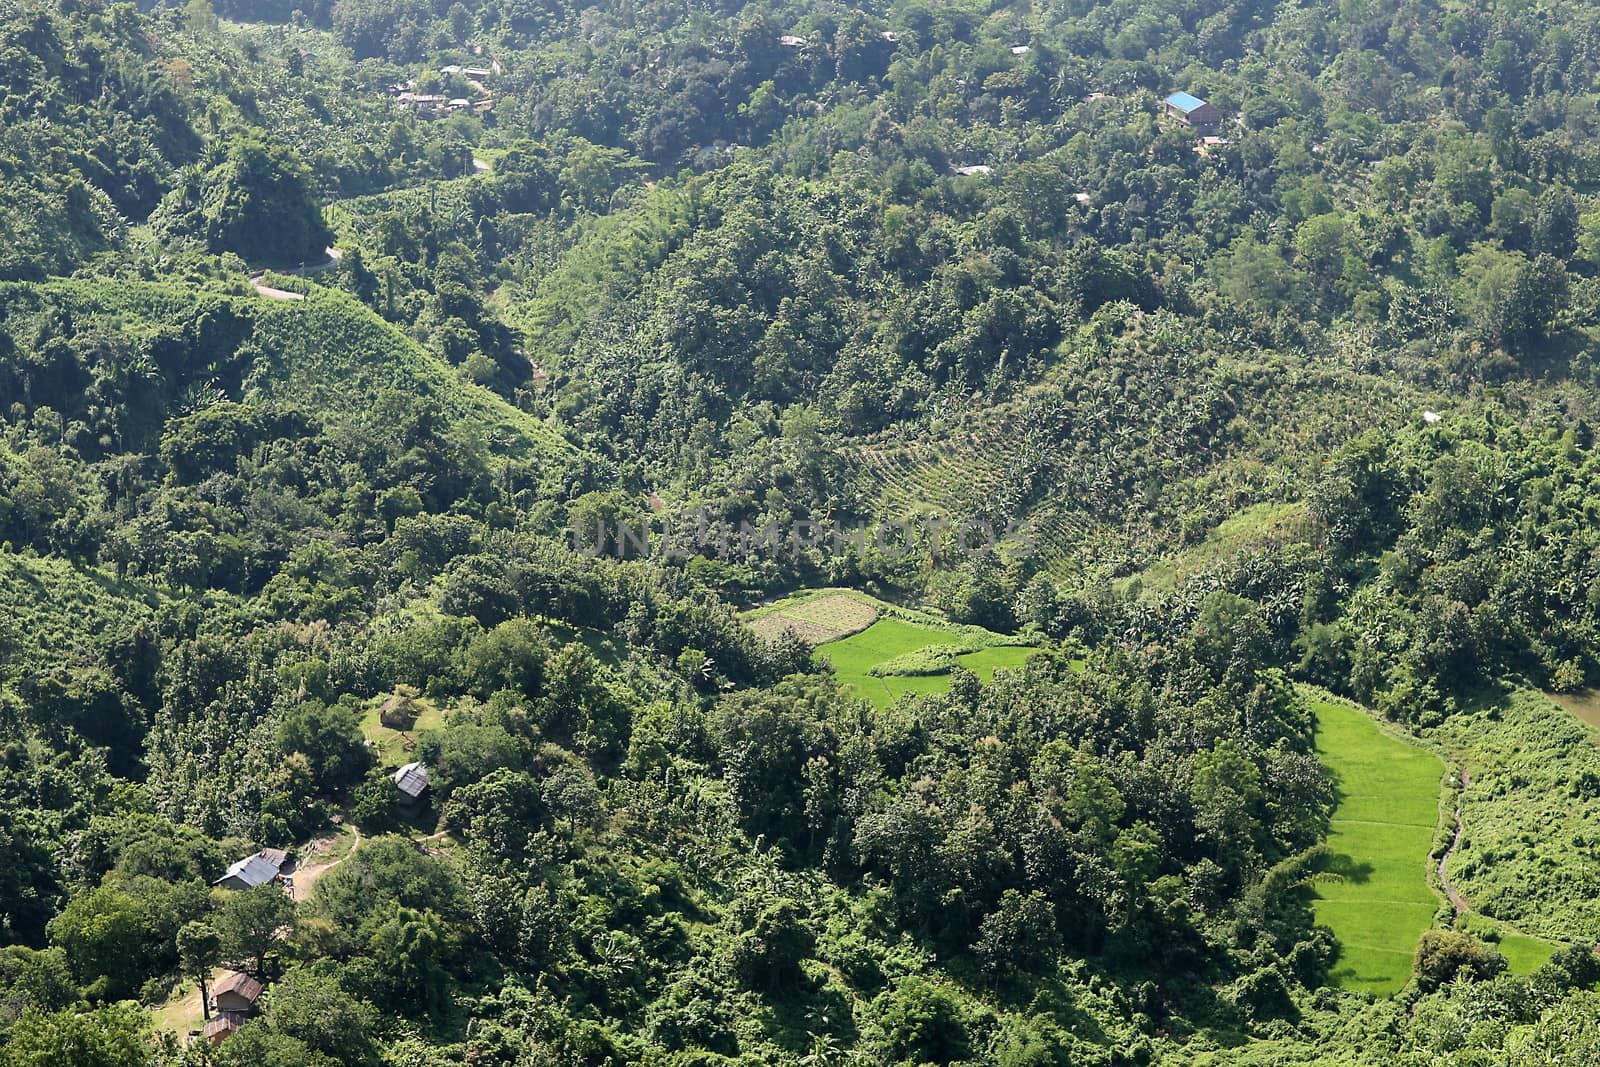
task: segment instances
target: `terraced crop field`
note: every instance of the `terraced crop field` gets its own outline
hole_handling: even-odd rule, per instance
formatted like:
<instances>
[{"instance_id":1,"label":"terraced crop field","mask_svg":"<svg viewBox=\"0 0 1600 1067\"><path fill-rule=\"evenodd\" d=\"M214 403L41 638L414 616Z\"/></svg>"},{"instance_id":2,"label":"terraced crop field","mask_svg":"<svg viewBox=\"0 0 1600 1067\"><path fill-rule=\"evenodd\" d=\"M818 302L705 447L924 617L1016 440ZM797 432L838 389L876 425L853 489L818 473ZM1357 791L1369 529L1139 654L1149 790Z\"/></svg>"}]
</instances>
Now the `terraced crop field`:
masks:
<instances>
[{"instance_id":1,"label":"terraced crop field","mask_svg":"<svg viewBox=\"0 0 1600 1067\"><path fill-rule=\"evenodd\" d=\"M877 516L892 521L938 520L959 523L984 512L998 501L1013 501L1031 477L1025 472L1040 459L1030 444L1020 447L1000 429L991 428L937 443L926 442L875 444L859 448L849 457L854 479L864 498L875 502ZM1060 501L1038 502L1018 512L1018 526L1009 536L996 524L1003 554L1009 557L1024 554L1042 559L1049 570L1059 578L1070 578L1085 541L1091 539L1089 520L1072 507L1062 507Z\"/></svg>"},{"instance_id":2,"label":"terraced crop field","mask_svg":"<svg viewBox=\"0 0 1600 1067\"><path fill-rule=\"evenodd\" d=\"M966 491L982 483L989 472L979 457L985 454L976 447L964 454L947 445L912 444L893 446L873 446L860 449L853 458L857 478L872 488L870 498L878 501L885 513L899 517L929 511L950 515L960 512Z\"/></svg>"}]
</instances>

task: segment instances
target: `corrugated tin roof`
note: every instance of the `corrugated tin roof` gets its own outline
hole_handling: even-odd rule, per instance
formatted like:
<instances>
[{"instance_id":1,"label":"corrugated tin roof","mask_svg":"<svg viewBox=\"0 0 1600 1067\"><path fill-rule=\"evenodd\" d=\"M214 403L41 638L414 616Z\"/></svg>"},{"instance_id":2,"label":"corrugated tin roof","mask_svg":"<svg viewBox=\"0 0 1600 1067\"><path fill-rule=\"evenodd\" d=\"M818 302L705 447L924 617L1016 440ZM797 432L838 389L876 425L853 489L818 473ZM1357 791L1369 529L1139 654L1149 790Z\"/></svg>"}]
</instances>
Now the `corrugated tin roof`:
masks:
<instances>
[{"instance_id":1,"label":"corrugated tin roof","mask_svg":"<svg viewBox=\"0 0 1600 1067\"><path fill-rule=\"evenodd\" d=\"M1166 99L1166 103L1179 110L1187 113L1206 105L1205 101L1186 92L1179 91L1172 94Z\"/></svg>"},{"instance_id":2,"label":"corrugated tin roof","mask_svg":"<svg viewBox=\"0 0 1600 1067\"><path fill-rule=\"evenodd\" d=\"M271 882L278 876L282 863L273 861L264 850L236 862L229 867L225 875L217 880L214 885L236 878L247 886L253 887Z\"/></svg>"},{"instance_id":3,"label":"corrugated tin roof","mask_svg":"<svg viewBox=\"0 0 1600 1067\"><path fill-rule=\"evenodd\" d=\"M256 1001L263 989L262 984L256 979L241 972L234 972L214 985L212 992L213 999L232 992L249 1001Z\"/></svg>"},{"instance_id":4,"label":"corrugated tin roof","mask_svg":"<svg viewBox=\"0 0 1600 1067\"><path fill-rule=\"evenodd\" d=\"M406 795L414 798L420 796L428 787L428 775L426 767L421 762L413 762L402 767L394 773L393 779L401 792Z\"/></svg>"}]
</instances>

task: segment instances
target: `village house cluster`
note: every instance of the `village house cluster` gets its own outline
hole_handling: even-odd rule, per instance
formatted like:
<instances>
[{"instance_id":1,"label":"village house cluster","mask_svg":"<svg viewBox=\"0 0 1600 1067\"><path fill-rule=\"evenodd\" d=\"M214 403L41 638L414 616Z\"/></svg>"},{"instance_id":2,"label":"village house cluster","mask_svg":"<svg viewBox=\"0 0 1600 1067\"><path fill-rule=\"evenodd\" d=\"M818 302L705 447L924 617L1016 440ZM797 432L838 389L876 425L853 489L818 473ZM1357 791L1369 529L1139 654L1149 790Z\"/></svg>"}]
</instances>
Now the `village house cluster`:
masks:
<instances>
[{"instance_id":1,"label":"village house cluster","mask_svg":"<svg viewBox=\"0 0 1600 1067\"><path fill-rule=\"evenodd\" d=\"M259 980L244 973L235 971L216 983L211 992L209 1007L214 1014L201 1031L206 1044L214 1045L224 1041L243 1026L249 1015L253 1013L264 987Z\"/></svg>"},{"instance_id":2,"label":"village house cluster","mask_svg":"<svg viewBox=\"0 0 1600 1067\"><path fill-rule=\"evenodd\" d=\"M199 1035L208 1045L218 1044L239 1030L255 1010L264 986L259 979L241 971L231 971L212 985L205 1005L210 1016ZM292 894L295 864L294 855L285 849L263 848L234 862L223 875L211 884L216 888L233 891L240 891L276 883Z\"/></svg>"},{"instance_id":3,"label":"village house cluster","mask_svg":"<svg viewBox=\"0 0 1600 1067\"><path fill-rule=\"evenodd\" d=\"M1195 155L1208 158L1214 151L1234 143L1229 137L1222 136L1223 113L1214 105L1188 91L1174 91L1161 101L1161 115L1163 119L1186 128L1199 135L1194 147ZM984 177L993 174L993 167L987 164L973 163L969 164L951 164L948 168L949 175L960 177ZM1088 104L1116 101L1117 95L1096 90L1082 97L1080 102ZM1089 192L1080 190L1072 194L1075 204L1086 209L1094 200ZM1019 45L1011 48L1012 55L1025 56L1032 50L1029 46ZM1234 118L1233 125L1242 127L1242 120Z\"/></svg>"},{"instance_id":4,"label":"village house cluster","mask_svg":"<svg viewBox=\"0 0 1600 1067\"><path fill-rule=\"evenodd\" d=\"M439 92L419 92L417 78L390 85L390 93L400 106L429 117L459 114L487 115L493 111L493 92L484 84L487 80L504 72L499 60L492 60L489 66L449 64L439 68L437 72L444 86L464 82L471 92L471 96L457 96Z\"/></svg>"},{"instance_id":5,"label":"village house cluster","mask_svg":"<svg viewBox=\"0 0 1600 1067\"><path fill-rule=\"evenodd\" d=\"M261 978L233 969L211 985L206 1002L209 1019L200 1031L190 1033L208 1045L217 1045L241 1029L257 1009L258 1002L266 987ZM263 848L234 862L212 885L220 890L241 891L275 883L292 895L294 890L295 856L286 849ZM399 768L390 775L398 792L397 808L407 819L418 816L428 803L429 773L424 763L414 761Z\"/></svg>"}]
</instances>

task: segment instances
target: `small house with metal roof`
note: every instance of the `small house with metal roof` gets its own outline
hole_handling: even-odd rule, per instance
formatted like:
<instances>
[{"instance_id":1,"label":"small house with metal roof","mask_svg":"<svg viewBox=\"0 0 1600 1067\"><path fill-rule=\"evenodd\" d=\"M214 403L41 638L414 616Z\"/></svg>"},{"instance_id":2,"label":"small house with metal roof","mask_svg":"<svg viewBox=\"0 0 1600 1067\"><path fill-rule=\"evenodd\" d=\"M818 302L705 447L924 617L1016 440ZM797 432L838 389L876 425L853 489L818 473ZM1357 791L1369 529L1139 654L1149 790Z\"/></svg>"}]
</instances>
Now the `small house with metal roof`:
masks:
<instances>
[{"instance_id":1,"label":"small house with metal roof","mask_svg":"<svg viewBox=\"0 0 1600 1067\"><path fill-rule=\"evenodd\" d=\"M229 867L224 875L212 883L216 887L235 890L249 889L276 880L290 864L290 854L283 849L264 848L257 852L237 861Z\"/></svg>"},{"instance_id":2,"label":"small house with metal roof","mask_svg":"<svg viewBox=\"0 0 1600 1067\"><path fill-rule=\"evenodd\" d=\"M211 994L212 1008L218 1012L242 1016L254 1011L264 987L260 981L242 972L234 972L214 986Z\"/></svg>"},{"instance_id":3,"label":"small house with metal roof","mask_svg":"<svg viewBox=\"0 0 1600 1067\"><path fill-rule=\"evenodd\" d=\"M400 767L392 776L400 795L401 808L417 808L424 802L429 786L429 776L426 766L420 762L413 762Z\"/></svg>"},{"instance_id":4,"label":"small house with metal roof","mask_svg":"<svg viewBox=\"0 0 1600 1067\"><path fill-rule=\"evenodd\" d=\"M206 1042L211 1045L219 1044L241 1028L244 1021L244 1014L237 1012L220 1012L208 1021L203 1029L202 1034Z\"/></svg>"},{"instance_id":5,"label":"small house with metal roof","mask_svg":"<svg viewBox=\"0 0 1600 1067\"><path fill-rule=\"evenodd\" d=\"M1204 100L1184 91L1178 91L1167 97L1164 102L1164 108L1166 115L1195 128L1214 128L1220 121L1221 115L1217 108Z\"/></svg>"}]
</instances>

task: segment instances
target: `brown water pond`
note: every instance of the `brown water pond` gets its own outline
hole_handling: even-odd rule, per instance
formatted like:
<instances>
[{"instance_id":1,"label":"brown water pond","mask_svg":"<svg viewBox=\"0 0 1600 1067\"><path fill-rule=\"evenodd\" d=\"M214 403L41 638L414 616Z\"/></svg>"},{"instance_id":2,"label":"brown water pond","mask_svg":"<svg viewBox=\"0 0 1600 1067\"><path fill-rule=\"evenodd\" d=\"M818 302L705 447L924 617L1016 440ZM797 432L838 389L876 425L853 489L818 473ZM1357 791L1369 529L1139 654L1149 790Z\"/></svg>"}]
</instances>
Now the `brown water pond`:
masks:
<instances>
[{"instance_id":1,"label":"brown water pond","mask_svg":"<svg viewBox=\"0 0 1600 1067\"><path fill-rule=\"evenodd\" d=\"M1546 693L1548 697L1583 721L1600 730L1600 690L1590 689L1583 689L1568 693Z\"/></svg>"}]
</instances>

